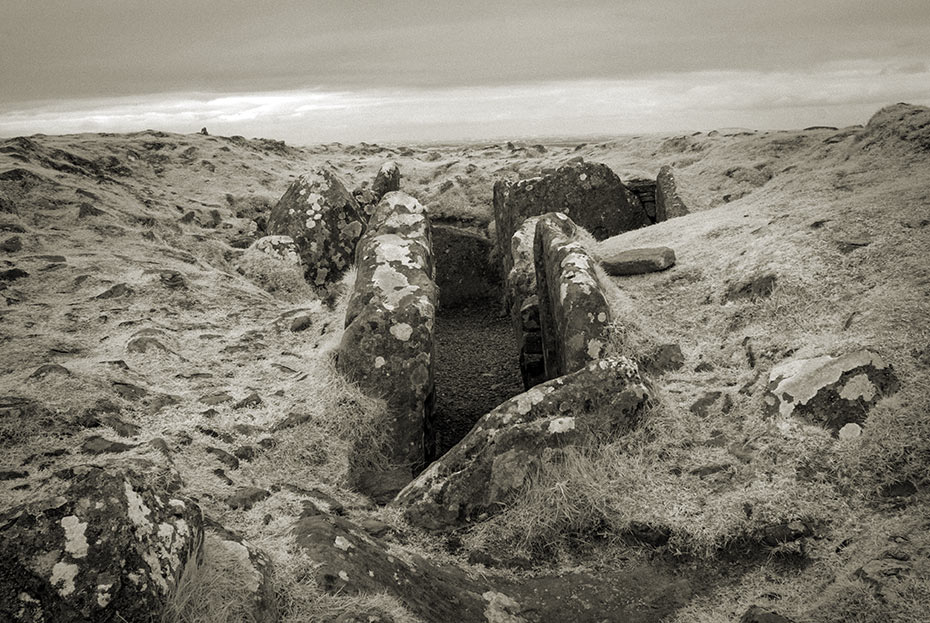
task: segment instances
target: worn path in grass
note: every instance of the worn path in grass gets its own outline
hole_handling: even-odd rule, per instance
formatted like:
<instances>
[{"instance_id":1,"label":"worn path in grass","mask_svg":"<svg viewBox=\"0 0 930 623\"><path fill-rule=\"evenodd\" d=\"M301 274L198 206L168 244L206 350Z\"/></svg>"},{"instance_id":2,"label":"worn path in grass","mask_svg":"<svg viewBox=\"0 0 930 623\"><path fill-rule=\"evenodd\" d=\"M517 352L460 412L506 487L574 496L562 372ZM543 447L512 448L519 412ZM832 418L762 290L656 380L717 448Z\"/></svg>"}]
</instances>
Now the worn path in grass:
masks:
<instances>
[{"instance_id":1,"label":"worn path in grass","mask_svg":"<svg viewBox=\"0 0 930 623\"><path fill-rule=\"evenodd\" d=\"M436 318L435 337L435 423L437 435L437 458L446 452L468 433L479 418L506 400L523 391L516 345L509 318L500 314L497 304L490 302L482 306L441 310Z\"/></svg>"}]
</instances>

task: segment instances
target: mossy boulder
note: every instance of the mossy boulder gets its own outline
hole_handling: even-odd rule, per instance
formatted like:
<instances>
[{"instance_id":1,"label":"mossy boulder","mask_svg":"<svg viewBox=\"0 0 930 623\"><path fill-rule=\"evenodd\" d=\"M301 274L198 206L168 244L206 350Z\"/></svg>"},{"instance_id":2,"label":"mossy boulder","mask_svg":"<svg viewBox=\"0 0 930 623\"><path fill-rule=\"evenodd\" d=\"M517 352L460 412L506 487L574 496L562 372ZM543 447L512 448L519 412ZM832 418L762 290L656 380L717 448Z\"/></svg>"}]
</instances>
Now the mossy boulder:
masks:
<instances>
[{"instance_id":1,"label":"mossy boulder","mask_svg":"<svg viewBox=\"0 0 930 623\"><path fill-rule=\"evenodd\" d=\"M393 503L403 508L407 519L413 524L430 529L456 528L474 520L480 520L500 510L521 491L542 462L557 459L559 448L628 431L638 425L649 391L639 374L636 364L625 358L596 360L579 371L541 384L505 402L481 418L468 435L400 492Z\"/></svg>"},{"instance_id":2,"label":"mossy boulder","mask_svg":"<svg viewBox=\"0 0 930 623\"><path fill-rule=\"evenodd\" d=\"M298 249L306 281L315 286L323 286L336 281L352 263L356 245L365 228L365 218L356 201L332 171L326 168L318 168L298 178L288 189L272 210L267 225L268 235L290 237Z\"/></svg>"},{"instance_id":3,"label":"mossy boulder","mask_svg":"<svg viewBox=\"0 0 930 623\"><path fill-rule=\"evenodd\" d=\"M41 621L61 623L90 621L109 622L127 621L140 622L158 621L165 606L187 564L200 558L203 538L203 519L197 504L152 485L140 468L113 465L105 468L86 464L58 472L38 487L43 493L35 500L0 514L0 621Z\"/></svg>"}]
</instances>

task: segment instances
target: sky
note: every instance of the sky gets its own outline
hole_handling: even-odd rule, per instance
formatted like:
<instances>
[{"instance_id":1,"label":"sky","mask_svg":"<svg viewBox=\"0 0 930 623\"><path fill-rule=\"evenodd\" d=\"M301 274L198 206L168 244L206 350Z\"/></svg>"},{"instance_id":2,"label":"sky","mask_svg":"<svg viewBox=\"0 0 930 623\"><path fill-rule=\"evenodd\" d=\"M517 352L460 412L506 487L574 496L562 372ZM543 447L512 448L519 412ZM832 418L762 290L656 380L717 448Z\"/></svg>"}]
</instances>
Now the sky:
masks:
<instances>
[{"instance_id":1,"label":"sky","mask_svg":"<svg viewBox=\"0 0 930 623\"><path fill-rule=\"evenodd\" d=\"M279 0L0 0L0 136L153 129L265 137L301 144L325 142L413 142L469 139L609 135L707 130L726 127L782 129L863 123L881 106L901 101L930 106L930 0L595 0L564 1Z\"/></svg>"}]
</instances>

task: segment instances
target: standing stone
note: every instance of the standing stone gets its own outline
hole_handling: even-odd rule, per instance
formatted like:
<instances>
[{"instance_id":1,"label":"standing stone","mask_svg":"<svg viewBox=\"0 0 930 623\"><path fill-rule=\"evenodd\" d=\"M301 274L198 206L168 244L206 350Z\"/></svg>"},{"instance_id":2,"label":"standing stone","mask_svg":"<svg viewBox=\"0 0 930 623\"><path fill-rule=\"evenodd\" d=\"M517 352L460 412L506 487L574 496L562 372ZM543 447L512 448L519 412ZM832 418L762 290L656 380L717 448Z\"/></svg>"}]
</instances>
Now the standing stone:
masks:
<instances>
[{"instance_id":1,"label":"standing stone","mask_svg":"<svg viewBox=\"0 0 930 623\"><path fill-rule=\"evenodd\" d=\"M404 507L406 518L413 524L430 529L454 528L499 511L524 488L533 472L544 460L557 460L558 448L629 431L637 425L649 393L634 362L625 358L595 360L579 371L549 381L512 398L481 418L465 438L422 473L397 496L395 504Z\"/></svg>"},{"instance_id":2,"label":"standing stone","mask_svg":"<svg viewBox=\"0 0 930 623\"><path fill-rule=\"evenodd\" d=\"M425 208L415 199L402 192L391 192L383 198L371 218L368 231L359 243L357 257L357 277L347 306L346 327L338 352L337 366L349 379L358 383L364 393L386 400L386 415L379 425L387 429L387 454L394 467L385 469L357 460L350 466L350 477L355 487L379 501L388 499L408 482L426 460L426 429L430 425L433 397L433 332L437 301L429 222ZM355 455L363 457L367 449L359 447Z\"/></svg>"},{"instance_id":3,"label":"standing stone","mask_svg":"<svg viewBox=\"0 0 930 623\"><path fill-rule=\"evenodd\" d=\"M371 190L374 195L374 203L379 202L387 192L400 191L400 179L401 175L398 165L393 161L386 161L380 168L372 184Z\"/></svg>"},{"instance_id":4,"label":"standing stone","mask_svg":"<svg viewBox=\"0 0 930 623\"><path fill-rule=\"evenodd\" d=\"M672 218L683 216L689 213L688 209L680 197L673 171L668 165L661 167L657 177L655 194L656 210L655 222L660 222Z\"/></svg>"},{"instance_id":5,"label":"standing stone","mask_svg":"<svg viewBox=\"0 0 930 623\"><path fill-rule=\"evenodd\" d=\"M49 488L49 496L0 514L0 621L75 623L86 621L114 621L157 622L187 563L200 558L203 538L203 523L200 508L192 502L152 487L150 476L125 467L100 467L87 465L61 471L43 484Z\"/></svg>"},{"instance_id":6,"label":"standing stone","mask_svg":"<svg viewBox=\"0 0 930 623\"><path fill-rule=\"evenodd\" d=\"M511 268L507 276L506 293L507 306L510 310L512 324L520 351L520 365L524 388L528 389L546 380L542 333L534 256L534 245L536 224L541 217L531 217L526 220L512 237L509 256ZM552 223L563 228L563 232L568 238L577 235L577 228L568 220L557 219Z\"/></svg>"},{"instance_id":7,"label":"standing stone","mask_svg":"<svg viewBox=\"0 0 930 623\"><path fill-rule=\"evenodd\" d=\"M554 172L543 176L516 182L499 181L494 185L493 206L500 254L504 259L504 275L508 274L512 266L508 258L511 238L526 218L552 212L561 212L567 215L578 225L585 228L599 241L623 232L649 225L651 221L637 198L610 168L603 164L585 162L579 159L559 168Z\"/></svg>"},{"instance_id":8,"label":"standing stone","mask_svg":"<svg viewBox=\"0 0 930 623\"><path fill-rule=\"evenodd\" d=\"M868 410L882 398L896 392L899 386L898 379L893 369L876 353L866 350L859 350L837 357L826 355L814 358L788 360L771 369L765 401L767 414L785 417L795 415L837 432L847 424L864 424Z\"/></svg>"},{"instance_id":9,"label":"standing stone","mask_svg":"<svg viewBox=\"0 0 930 623\"><path fill-rule=\"evenodd\" d=\"M565 232L571 220L562 213L545 214L537 223L534 252L546 377L550 379L579 370L588 362L603 357L608 341L608 326L611 321L610 307L595 269L595 262L580 243Z\"/></svg>"},{"instance_id":10,"label":"standing stone","mask_svg":"<svg viewBox=\"0 0 930 623\"><path fill-rule=\"evenodd\" d=\"M314 286L323 286L336 281L352 262L356 245L364 230L364 217L356 201L330 169L320 168L298 178L288 189L271 212L266 230L271 235L289 236L297 246L304 269L305 279Z\"/></svg>"}]
</instances>

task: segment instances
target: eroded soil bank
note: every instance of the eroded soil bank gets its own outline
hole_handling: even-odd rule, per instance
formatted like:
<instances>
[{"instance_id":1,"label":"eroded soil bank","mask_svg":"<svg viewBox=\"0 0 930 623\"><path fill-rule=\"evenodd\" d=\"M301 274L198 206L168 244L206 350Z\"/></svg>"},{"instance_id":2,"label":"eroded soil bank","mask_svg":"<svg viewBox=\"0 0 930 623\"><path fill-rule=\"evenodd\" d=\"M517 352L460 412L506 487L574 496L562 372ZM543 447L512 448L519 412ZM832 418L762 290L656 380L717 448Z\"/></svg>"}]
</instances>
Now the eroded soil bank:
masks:
<instances>
[{"instance_id":1,"label":"eroded soil bank","mask_svg":"<svg viewBox=\"0 0 930 623\"><path fill-rule=\"evenodd\" d=\"M516 344L509 318L501 313L497 304L489 302L477 306L440 309L436 319L435 334L435 396L434 423L436 434L436 458L446 452L468 433L479 418L506 400L523 391Z\"/></svg>"}]
</instances>

